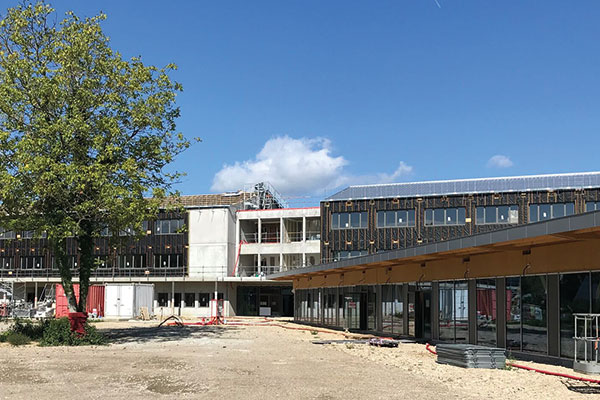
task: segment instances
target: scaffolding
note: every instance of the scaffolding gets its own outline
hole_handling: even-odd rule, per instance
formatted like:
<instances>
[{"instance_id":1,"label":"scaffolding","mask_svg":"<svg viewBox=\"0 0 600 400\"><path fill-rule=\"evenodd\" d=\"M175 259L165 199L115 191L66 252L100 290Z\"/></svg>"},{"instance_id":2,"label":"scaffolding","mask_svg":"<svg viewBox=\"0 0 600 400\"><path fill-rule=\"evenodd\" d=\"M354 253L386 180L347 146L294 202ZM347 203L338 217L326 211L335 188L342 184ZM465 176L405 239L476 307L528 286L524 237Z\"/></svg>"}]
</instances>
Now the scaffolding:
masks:
<instances>
[{"instance_id":1,"label":"scaffolding","mask_svg":"<svg viewBox=\"0 0 600 400\"><path fill-rule=\"evenodd\" d=\"M39 298L35 298L35 294L32 302L27 295L27 287L26 283L18 282L0 282L0 318L46 318L53 317L55 313L55 284L44 284L40 294Z\"/></svg>"},{"instance_id":2,"label":"scaffolding","mask_svg":"<svg viewBox=\"0 0 600 400\"><path fill-rule=\"evenodd\" d=\"M600 341L600 314L577 313L573 314L574 318L574 359L573 369L578 372L592 374L600 374L600 366L599 359L600 351L599 347ZM579 358L581 352L584 358Z\"/></svg>"},{"instance_id":3,"label":"scaffolding","mask_svg":"<svg viewBox=\"0 0 600 400\"><path fill-rule=\"evenodd\" d=\"M255 184L245 186L243 191L244 195L244 209L274 209L287 208L288 204L278 192L273 187L269 182L260 182Z\"/></svg>"}]
</instances>

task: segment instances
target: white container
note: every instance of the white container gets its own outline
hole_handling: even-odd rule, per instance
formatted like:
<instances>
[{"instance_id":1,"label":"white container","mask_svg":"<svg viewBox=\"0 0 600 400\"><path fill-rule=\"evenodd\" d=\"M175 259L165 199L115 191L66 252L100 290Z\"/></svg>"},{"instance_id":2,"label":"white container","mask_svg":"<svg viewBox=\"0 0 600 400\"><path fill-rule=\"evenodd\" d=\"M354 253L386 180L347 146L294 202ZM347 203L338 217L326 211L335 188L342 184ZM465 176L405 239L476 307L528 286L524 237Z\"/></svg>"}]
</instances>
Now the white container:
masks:
<instances>
[{"instance_id":1,"label":"white container","mask_svg":"<svg viewBox=\"0 0 600 400\"><path fill-rule=\"evenodd\" d=\"M150 316L153 312L154 284L105 284L105 318L134 318L140 315L140 309L147 306Z\"/></svg>"}]
</instances>

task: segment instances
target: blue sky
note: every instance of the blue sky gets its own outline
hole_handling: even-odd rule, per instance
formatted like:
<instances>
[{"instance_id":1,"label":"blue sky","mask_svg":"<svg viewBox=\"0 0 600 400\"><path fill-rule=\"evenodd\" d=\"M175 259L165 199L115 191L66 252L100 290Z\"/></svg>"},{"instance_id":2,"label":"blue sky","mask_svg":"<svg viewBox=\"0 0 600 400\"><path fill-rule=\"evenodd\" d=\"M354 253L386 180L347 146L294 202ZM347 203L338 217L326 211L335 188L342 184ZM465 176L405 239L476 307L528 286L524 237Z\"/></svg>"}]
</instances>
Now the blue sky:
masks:
<instances>
[{"instance_id":1,"label":"blue sky","mask_svg":"<svg viewBox=\"0 0 600 400\"><path fill-rule=\"evenodd\" d=\"M600 2L444 0L382 1L375 2L355 1L116 1L86 2L67 0L52 3L61 13L70 8L80 15L92 15L101 10L109 15L104 27L114 47L126 56L141 55L148 64L163 65L173 61L180 67L173 77L185 86L178 100L182 113L178 126L185 135L204 139L176 161L176 168L189 174L178 187L186 195L239 188L244 181L269 180L297 205L313 203L347 184L587 171L596 170L600 140L600 54L598 42L600 35Z\"/></svg>"}]
</instances>

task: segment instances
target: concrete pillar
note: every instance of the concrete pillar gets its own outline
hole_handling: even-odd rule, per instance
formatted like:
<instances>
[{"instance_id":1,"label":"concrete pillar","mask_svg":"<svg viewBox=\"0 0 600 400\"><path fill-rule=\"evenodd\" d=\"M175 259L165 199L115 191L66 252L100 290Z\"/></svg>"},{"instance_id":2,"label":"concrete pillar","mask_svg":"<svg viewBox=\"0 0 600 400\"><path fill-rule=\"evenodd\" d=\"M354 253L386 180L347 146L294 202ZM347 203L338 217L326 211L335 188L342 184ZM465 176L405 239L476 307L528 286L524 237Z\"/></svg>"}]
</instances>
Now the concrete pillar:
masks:
<instances>
[{"instance_id":1,"label":"concrete pillar","mask_svg":"<svg viewBox=\"0 0 600 400\"><path fill-rule=\"evenodd\" d=\"M257 272L259 276L262 270L261 265L261 253L258 253L257 256Z\"/></svg>"},{"instance_id":2,"label":"concrete pillar","mask_svg":"<svg viewBox=\"0 0 600 400\"><path fill-rule=\"evenodd\" d=\"M153 308L154 310L158 309L159 306L158 301L159 300L154 300L153 303Z\"/></svg>"},{"instance_id":3,"label":"concrete pillar","mask_svg":"<svg viewBox=\"0 0 600 400\"><path fill-rule=\"evenodd\" d=\"M283 253L280 253L279 256L279 266L280 266L279 270L282 271L283 269L284 264L283 259Z\"/></svg>"},{"instance_id":4,"label":"concrete pillar","mask_svg":"<svg viewBox=\"0 0 600 400\"><path fill-rule=\"evenodd\" d=\"M34 296L34 308L37 308L38 297L37 292L38 294L38 285L37 280L34 284L34 291L35 289Z\"/></svg>"},{"instance_id":5,"label":"concrete pillar","mask_svg":"<svg viewBox=\"0 0 600 400\"><path fill-rule=\"evenodd\" d=\"M172 293L171 300L171 314L174 315L175 313L175 283L173 280L172 285L171 295Z\"/></svg>"},{"instance_id":6,"label":"concrete pillar","mask_svg":"<svg viewBox=\"0 0 600 400\"><path fill-rule=\"evenodd\" d=\"M306 228L306 216L303 216L302 219L302 242L306 242L307 235Z\"/></svg>"},{"instance_id":7,"label":"concrete pillar","mask_svg":"<svg viewBox=\"0 0 600 400\"><path fill-rule=\"evenodd\" d=\"M261 218L258 218L258 226L257 239L257 243L259 243L260 244L262 240L262 223Z\"/></svg>"},{"instance_id":8,"label":"concrete pillar","mask_svg":"<svg viewBox=\"0 0 600 400\"><path fill-rule=\"evenodd\" d=\"M302 254L302 267L305 267L306 265L306 254L304 251Z\"/></svg>"},{"instance_id":9,"label":"concrete pillar","mask_svg":"<svg viewBox=\"0 0 600 400\"><path fill-rule=\"evenodd\" d=\"M282 216L281 218L280 216L280 238L279 243L284 243L285 229L285 227Z\"/></svg>"}]
</instances>

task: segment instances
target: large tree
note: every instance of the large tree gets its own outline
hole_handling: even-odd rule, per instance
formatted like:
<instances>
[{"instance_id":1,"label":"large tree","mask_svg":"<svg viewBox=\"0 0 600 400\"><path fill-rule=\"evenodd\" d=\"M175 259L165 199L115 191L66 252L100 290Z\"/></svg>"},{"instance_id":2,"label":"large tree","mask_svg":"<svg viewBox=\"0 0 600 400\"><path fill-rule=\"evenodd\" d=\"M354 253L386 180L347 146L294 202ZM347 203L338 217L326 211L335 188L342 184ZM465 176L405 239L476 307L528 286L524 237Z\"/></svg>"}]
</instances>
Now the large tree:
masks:
<instances>
[{"instance_id":1,"label":"large tree","mask_svg":"<svg viewBox=\"0 0 600 400\"><path fill-rule=\"evenodd\" d=\"M126 59L112 48L100 25L105 18L105 14L83 19L69 11L59 23L54 9L44 2L26 3L8 10L0 25L0 224L4 229L33 230L39 235L45 234L59 269L71 311L84 312L91 273L95 267L93 252L95 239L107 226L112 233L130 229L141 234L143 221L155 217L163 199L171 194L171 189L179 174L164 171L176 155L189 146L189 141L176 131L175 119L180 115L174 99L182 87L168 76L175 66L170 64L163 68L144 65L139 57ZM67 240L76 240L79 253L79 269L80 296L77 302L73 289L73 278L66 251Z\"/></svg>"}]
</instances>

